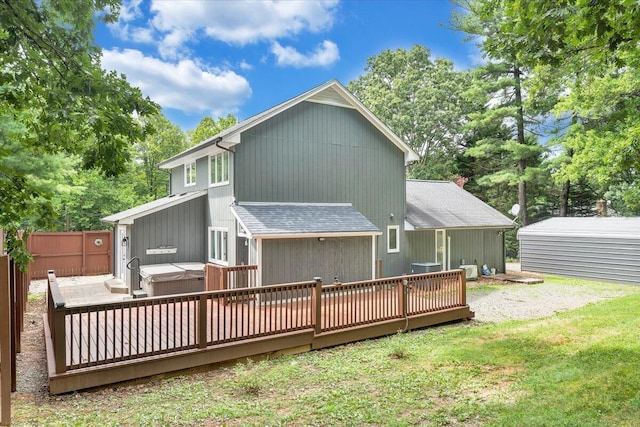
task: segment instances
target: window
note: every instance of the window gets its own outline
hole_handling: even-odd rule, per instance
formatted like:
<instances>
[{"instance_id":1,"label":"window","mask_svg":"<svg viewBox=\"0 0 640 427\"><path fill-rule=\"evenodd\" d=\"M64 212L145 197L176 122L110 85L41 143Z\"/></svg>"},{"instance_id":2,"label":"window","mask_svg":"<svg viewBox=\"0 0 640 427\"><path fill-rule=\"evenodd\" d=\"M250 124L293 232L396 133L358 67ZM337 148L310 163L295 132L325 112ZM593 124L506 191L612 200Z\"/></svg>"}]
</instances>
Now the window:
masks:
<instances>
[{"instance_id":1,"label":"window","mask_svg":"<svg viewBox=\"0 0 640 427\"><path fill-rule=\"evenodd\" d=\"M210 174L210 185L218 185L227 184L229 180L229 153L225 151L225 152L220 153L210 156L209 160Z\"/></svg>"},{"instance_id":2,"label":"window","mask_svg":"<svg viewBox=\"0 0 640 427\"><path fill-rule=\"evenodd\" d=\"M396 253L400 252L399 243L399 225L393 226L387 226L387 249L388 253Z\"/></svg>"},{"instance_id":3,"label":"window","mask_svg":"<svg viewBox=\"0 0 640 427\"><path fill-rule=\"evenodd\" d=\"M185 186L191 186L196 185L196 163L194 160L193 162L187 163L184 166Z\"/></svg>"},{"instance_id":4,"label":"window","mask_svg":"<svg viewBox=\"0 0 640 427\"><path fill-rule=\"evenodd\" d=\"M228 234L227 229L210 227L209 230L209 260L212 262L218 263L226 265L228 260L227 255L227 250Z\"/></svg>"}]
</instances>

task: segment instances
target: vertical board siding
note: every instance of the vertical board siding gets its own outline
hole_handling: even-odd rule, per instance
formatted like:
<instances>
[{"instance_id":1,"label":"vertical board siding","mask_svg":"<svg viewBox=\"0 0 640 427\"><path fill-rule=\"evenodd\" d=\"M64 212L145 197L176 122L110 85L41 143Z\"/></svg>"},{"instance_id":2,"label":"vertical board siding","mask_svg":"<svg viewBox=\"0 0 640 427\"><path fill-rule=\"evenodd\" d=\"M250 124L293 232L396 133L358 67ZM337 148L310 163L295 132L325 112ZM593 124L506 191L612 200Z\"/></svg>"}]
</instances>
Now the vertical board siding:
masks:
<instances>
[{"instance_id":1,"label":"vertical board siding","mask_svg":"<svg viewBox=\"0 0 640 427\"><path fill-rule=\"evenodd\" d=\"M170 194L180 194L184 192L189 192L206 189L209 185L208 155L196 160L196 185L185 187L184 176L184 164L178 166L172 169L170 177L171 183Z\"/></svg>"},{"instance_id":2,"label":"vertical board siding","mask_svg":"<svg viewBox=\"0 0 640 427\"><path fill-rule=\"evenodd\" d=\"M383 260L383 271L385 276L403 274L407 261L403 251L399 254L387 254L386 229L388 225L400 225L401 246L404 247L405 185L404 153L400 150L355 110L322 104L304 102L242 133L242 143L236 147L235 162L235 194L238 201L268 202L329 203L351 203L384 233L378 239L377 257ZM389 218L392 212L395 219Z\"/></svg>"},{"instance_id":3,"label":"vertical board siding","mask_svg":"<svg viewBox=\"0 0 640 427\"><path fill-rule=\"evenodd\" d=\"M227 247L228 261L229 265L236 265L236 246L237 242L236 235L236 221L231 212L230 205L234 202L233 193L233 187L231 181L229 185L218 186L209 188L208 197L209 204L208 221L208 226L214 227L218 227L227 229L228 235L228 243ZM208 252L209 237L207 232L205 243ZM208 260L209 254L206 255ZM230 172L230 180L232 175Z\"/></svg>"},{"instance_id":4,"label":"vertical board siding","mask_svg":"<svg viewBox=\"0 0 640 427\"><path fill-rule=\"evenodd\" d=\"M140 258L141 265L157 264L175 262L206 262L206 198L202 196L184 203L159 211L135 220L131 238L131 254ZM155 248L161 246L174 246L178 248L176 254L146 255L146 249Z\"/></svg>"},{"instance_id":5,"label":"vertical board siding","mask_svg":"<svg viewBox=\"0 0 640 427\"><path fill-rule=\"evenodd\" d=\"M344 238L327 238L321 242L317 238L281 239L273 240L269 239L263 241L263 285L296 282L310 280L316 277L322 277L325 283L332 283L336 277L341 282L360 280L364 277L371 277L371 237L346 237Z\"/></svg>"},{"instance_id":6,"label":"vertical board siding","mask_svg":"<svg viewBox=\"0 0 640 427\"><path fill-rule=\"evenodd\" d=\"M481 266L486 263L489 268L495 268L499 272L505 272L503 238L498 229L465 229L461 230L447 230L446 234L450 239L450 268L458 268L462 260L467 264L476 264ZM409 243L409 250L411 254L410 262L434 262L436 257L435 252L435 230L421 230L406 232Z\"/></svg>"},{"instance_id":7,"label":"vertical board siding","mask_svg":"<svg viewBox=\"0 0 640 427\"><path fill-rule=\"evenodd\" d=\"M557 236L529 235L519 234L520 246L521 268L526 271L555 274L565 276L621 283L640 284L640 239L632 237L615 238L580 236Z\"/></svg>"}]
</instances>

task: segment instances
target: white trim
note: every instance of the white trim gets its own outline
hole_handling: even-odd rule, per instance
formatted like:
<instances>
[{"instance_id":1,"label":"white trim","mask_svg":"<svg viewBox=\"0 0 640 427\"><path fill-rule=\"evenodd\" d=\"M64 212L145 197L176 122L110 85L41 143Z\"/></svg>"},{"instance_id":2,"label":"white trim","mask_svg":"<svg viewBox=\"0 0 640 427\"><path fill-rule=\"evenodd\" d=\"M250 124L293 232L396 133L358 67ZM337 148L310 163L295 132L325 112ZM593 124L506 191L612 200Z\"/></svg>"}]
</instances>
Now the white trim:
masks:
<instances>
[{"instance_id":1,"label":"white trim","mask_svg":"<svg viewBox=\"0 0 640 427\"><path fill-rule=\"evenodd\" d=\"M185 194L168 196L130 209L101 219L101 221L109 223L127 225L133 224L135 219L149 215L194 199L200 197L207 195L207 190L196 191L188 192ZM148 208L138 212L139 207L148 205ZM130 211L134 211L136 213L126 214Z\"/></svg>"},{"instance_id":2,"label":"white trim","mask_svg":"<svg viewBox=\"0 0 640 427\"><path fill-rule=\"evenodd\" d=\"M372 245L371 249L372 257L372 275L371 279L374 280L376 279L376 240L375 236L372 235Z\"/></svg>"},{"instance_id":3,"label":"white trim","mask_svg":"<svg viewBox=\"0 0 640 427\"><path fill-rule=\"evenodd\" d=\"M301 238L335 237L350 237L373 236L381 235L383 233L378 231L378 232L367 231L365 232L337 232L315 233L296 233L288 234L284 233L280 234L252 234L251 237L263 239L278 239Z\"/></svg>"},{"instance_id":4,"label":"white trim","mask_svg":"<svg viewBox=\"0 0 640 427\"><path fill-rule=\"evenodd\" d=\"M250 238L250 236L246 229L243 225L241 221L236 218L237 219L236 224L236 237L239 237Z\"/></svg>"},{"instance_id":5,"label":"white trim","mask_svg":"<svg viewBox=\"0 0 640 427\"><path fill-rule=\"evenodd\" d=\"M186 187L195 186L197 183L197 173L196 160L191 161L185 162L183 170L184 178L184 186ZM190 169L194 170L193 175L193 182L189 183L187 179L191 174L187 172Z\"/></svg>"},{"instance_id":6,"label":"white trim","mask_svg":"<svg viewBox=\"0 0 640 427\"><path fill-rule=\"evenodd\" d=\"M398 225L390 225L388 226L387 227L387 253L399 253L400 251L400 226ZM390 238L390 231L392 230L396 230L395 249L392 249L390 243L391 243Z\"/></svg>"},{"instance_id":7,"label":"white trim","mask_svg":"<svg viewBox=\"0 0 640 427\"><path fill-rule=\"evenodd\" d=\"M220 265L229 266L229 235L228 228L224 227L208 227L208 247L207 258L209 262ZM226 239L223 238L226 244L224 248L220 247L224 252L225 257L215 258L211 256L212 254L212 245L213 241L212 236L212 232L220 232L226 234ZM225 258L227 259L221 259Z\"/></svg>"},{"instance_id":8,"label":"white trim","mask_svg":"<svg viewBox=\"0 0 640 427\"><path fill-rule=\"evenodd\" d=\"M446 259L447 268L445 269L450 270L451 268L451 238L448 234L447 237L447 261Z\"/></svg>"},{"instance_id":9,"label":"white trim","mask_svg":"<svg viewBox=\"0 0 640 427\"><path fill-rule=\"evenodd\" d=\"M314 202L316 203L298 202L238 202L238 206L326 206L330 207L341 206L353 207L352 203L322 203Z\"/></svg>"},{"instance_id":10,"label":"white trim","mask_svg":"<svg viewBox=\"0 0 640 427\"><path fill-rule=\"evenodd\" d=\"M442 269L446 269L447 259L447 234L446 229L436 229L435 232L434 247L435 245L435 258L434 262L441 264ZM438 232L442 232L442 242L443 246L442 251L442 259L440 262L438 259Z\"/></svg>"},{"instance_id":11,"label":"white trim","mask_svg":"<svg viewBox=\"0 0 640 427\"><path fill-rule=\"evenodd\" d=\"M262 276L263 272L262 257L262 239L256 239L257 245L257 261L256 266L257 264L256 282L257 286L262 286Z\"/></svg>"}]
</instances>

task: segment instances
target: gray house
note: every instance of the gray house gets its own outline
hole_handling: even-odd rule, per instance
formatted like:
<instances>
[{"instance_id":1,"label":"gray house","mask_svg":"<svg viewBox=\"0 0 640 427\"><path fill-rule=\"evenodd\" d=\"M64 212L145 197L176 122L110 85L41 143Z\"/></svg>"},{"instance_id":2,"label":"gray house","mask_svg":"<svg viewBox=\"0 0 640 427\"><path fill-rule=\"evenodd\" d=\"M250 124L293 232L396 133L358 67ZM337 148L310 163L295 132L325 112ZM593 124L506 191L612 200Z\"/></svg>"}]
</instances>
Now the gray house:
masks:
<instances>
[{"instance_id":1,"label":"gray house","mask_svg":"<svg viewBox=\"0 0 640 427\"><path fill-rule=\"evenodd\" d=\"M500 246L499 228L512 227L508 218L475 224L470 216L461 224L452 222L434 227L417 218L430 211L427 205L444 202L437 199L429 201L420 189L413 191L414 182L405 181L405 165L419 158L409 147L338 82L333 80L246 120L160 164L161 168L170 171L171 196L104 218L116 228L116 276L129 284L127 261L133 256L139 257L143 265L194 261L228 265L253 264L258 266L257 285L307 280L315 276L346 282L409 273L411 261L441 261L443 266L457 268L459 263L449 261L454 257L503 266L504 245ZM446 185L456 197L445 200L454 212L456 202L487 206L463 190ZM446 249L446 259L436 253L435 236L443 236L451 249ZM477 236L466 240L456 234L465 230ZM444 188L445 184L426 183L425 187ZM411 202L407 197L410 191L417 196ZM500 215L487 207L492 216ZM482 228L491 228L484 236Z\"/></svg>"},{"instance_id":2,"label":"gray house","mask_svg":"<svg viewBox=\"0 0 640 427\"><path fill-rule=\"evenodd\" d=\"M640 217L564 217L545 220L522 228L518 233L522 269L527 271L556 274L566 276L621 283L640 284Z\"/></svg>"}]
</instances>

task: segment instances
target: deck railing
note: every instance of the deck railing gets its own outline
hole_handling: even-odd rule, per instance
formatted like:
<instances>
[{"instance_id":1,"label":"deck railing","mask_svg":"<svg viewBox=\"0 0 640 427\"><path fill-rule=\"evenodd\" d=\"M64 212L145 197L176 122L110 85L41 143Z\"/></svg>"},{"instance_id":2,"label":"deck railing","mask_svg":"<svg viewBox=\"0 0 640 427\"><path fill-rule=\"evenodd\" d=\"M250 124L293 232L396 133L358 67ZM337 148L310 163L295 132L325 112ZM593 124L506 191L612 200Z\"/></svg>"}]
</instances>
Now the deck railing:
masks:
<instances>
[{"instance_id":1,"label":"deck railing","mask_svg":"<svg viewBox=\"0 0 640 427\"><path fill-rule=\"evenodd\" d=\"M257 265L222 266L209 263L206 266L207 290L216 290L235 289L251 287L256 287L256 281Z\"/></svg>"},{"instance_id":2,"label":"deck railing","mask_svg":"<svg viewBox=\"0 0 640 427\"><path fill-rule=\"evenodd\" d=\"M279 285L218 290L188 294L128 300L114 303L67 306L60 293L54 271L48 271L48 324L55 358L56 374L78 369L152 356L219 345L298 331L311 330L317 335L399 319L466 305L464 274L461 269L439 273L432 273L324 286L319 278L313 281Z\"/></svg>"}]
</instances>

